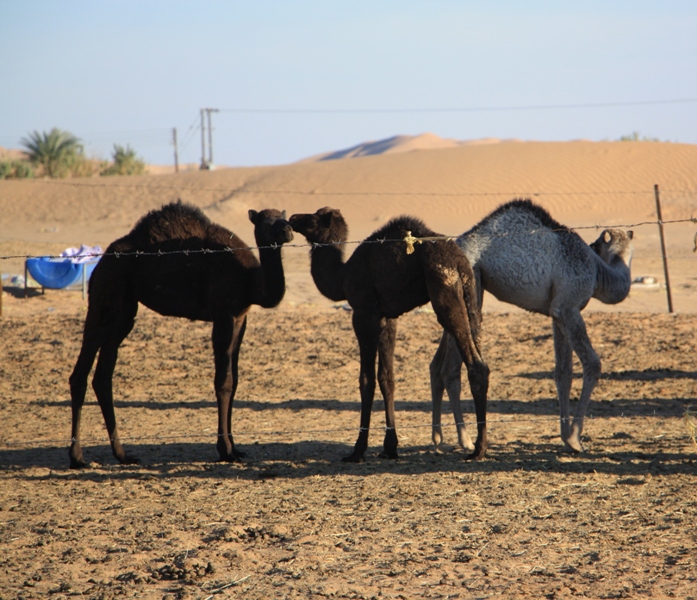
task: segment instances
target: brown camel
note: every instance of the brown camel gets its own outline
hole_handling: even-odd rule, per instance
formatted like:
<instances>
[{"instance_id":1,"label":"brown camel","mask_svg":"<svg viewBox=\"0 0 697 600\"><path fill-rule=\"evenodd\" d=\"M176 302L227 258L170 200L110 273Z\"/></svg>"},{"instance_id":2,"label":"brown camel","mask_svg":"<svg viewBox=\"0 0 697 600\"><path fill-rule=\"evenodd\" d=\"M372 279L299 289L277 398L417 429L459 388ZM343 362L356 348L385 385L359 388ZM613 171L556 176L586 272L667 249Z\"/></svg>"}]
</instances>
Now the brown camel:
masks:
<instances>
[{"instance_id":1,"label":"brown camel","mask_svg":"<svg viewBox=\"0 0 697 600\"><path fill-rule=\"evenodd\" d=\"M70 379L72 414L72 442L69 450L70 466L77 469L86 466L80 444L80 418L89 376L95 357L99 354L92 385L104 417L114 457L124 464L138 463L136 458L126 453L119 439L113 406L112 379L119 346L133 328L139 302L162 315L213 322L212 341L215 365L214 385L218 409L218 433L217 448L221 461L235 461L245 455L235 448L231 428L233 400L238 383L238 357L246 326L246 314L253 303L268 309L278 305L286 292L280 247L294 237L284 212L271 209L249 212L259 250L260 261L237 235L209 220L198 208L179 202L164 206L145 215L128 235L112 243L94 270L90 281L88 308L81 350Z\"/></svg>"},{"instance_id":2,"label":"brown camel","mask_svg":"<svg viewBox=\"0 0 697 600\"><path fill-rule=\"evenodd\" d=\"M467 366L471 391L474 399L478 423L478 435L473 453L467 458L482 459L487 449L486 424L486 401L489 371L479 349L479 328L481 317L477 302L474 275L468 260L453 241L441 239L417 245L413 254L407 254L404 239L409 233L419 238L438 236L417 219L405 216L393 220L362 242L344 263L344 247L348 234L348 228L340 212L331 208L323 208L312 214L294 214L289 220L292 227L314 244L311 250L311 273L320 292L333 301L347 300L353 310L353 326L360 348L360 381L361 408L360 431L353 452L342 460L346 462L362 462L367 448L371 413L376 384L375 361L378 355L378 382L385 402L386 428L383 458L397 458L398 441L395 427L393 354L396 335L396 319L401 315L430 301L439 323L455 338L460 355Z\"/></svg>"},{"instance_id":3,"label":"brown camel","mask_svg":"<svg viewBox=\"0 0 697 600\"><path fill-rule=\"evenodd\" d=\"M590 342L581 312L592 297L609 304L621 302L628 296L631 284L630 270L633 232L616 229L605 229L596 241L589 245L577 234L556 221L541 207L528 200L517 199L504 204L458 238L457 242L472 263L477 284L479 307L482 303L483 291L487 290L500 300L552 318L555 358L554 377L559 399L561 436L566 452L578 453L583 450L581 439L585 413L601 371L600 361ZM442 441L441 420L441 406L443 391L447 391L457 426L459 443L465 449L472 447L465 429L460 404L460 374L461 360L450 336L445 332L430 367L433 410L433 441L437 451ZM582 365L583 381L580 398L572 421L569 404L572 381L572 352L576 353Z\"/></svg>"}]
</instances>

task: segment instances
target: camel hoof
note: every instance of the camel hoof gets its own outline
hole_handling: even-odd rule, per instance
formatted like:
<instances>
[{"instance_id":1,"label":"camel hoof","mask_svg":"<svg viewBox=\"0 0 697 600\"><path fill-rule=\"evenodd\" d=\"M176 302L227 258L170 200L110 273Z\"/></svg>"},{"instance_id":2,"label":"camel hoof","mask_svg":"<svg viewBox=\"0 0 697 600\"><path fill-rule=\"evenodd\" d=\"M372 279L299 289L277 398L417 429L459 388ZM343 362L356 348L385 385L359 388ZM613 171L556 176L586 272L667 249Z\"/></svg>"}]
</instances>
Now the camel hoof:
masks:
<instances>
[{"instance_id":1,"label":"camel hoof","mask_svg":"<svg viewBox=\"0 0 697 600\"><path fill-rule=\"evenodd\" d=\"M342 462L349 463L354 463L356 464L365 462L363 455L358 455L354 453L350 455L342 458Z\"/></svg>"},{"instance_id":2,"label":"camel hoof","mask_svg":"<svg viewBox=\"0 0 697 600\"><path fill-rule=\"evenodd\" d=\"M83 459L77 460L71 457L70 460L70 468L73 469L82 469L87 467L88 465Z\"/></svg>"},{"instance_id":3,"label":"camel hoof","mask_svg":"<svg viewBox=\"0 0 697 600\"><path fill-rule=\"evenodd\" d=\"M579 444L578 447L576 447L570 444L567 440L564 445L563 452L569 454L579 454L584 452L583 446Z\"/></svg>"},{"instance_id":4,"label":"camel hoof","mask_svg":"<svg viewBox=\"0 0 697 600\"><path fill-rule=\"evenodd\" d=\"M392 452L394 453L384 451L378 454L379 458L393 460L395 460L399 458L399 456L397 452Z\"/></svg>"},{"instance_id":5,"label":"camel hoof","mask_svg":"<svg viewBox=\"0 0 697 600\"><path fill-rule=\"evenodd\" d=\"M129 455L125 455L123 458L119 459L119 462L123 465L135 465L140 464L140 460L137 458L133 456Z\"/></svg>"},{"instance_id":6,"label":"camel hoof","mask_svg":"<svg viewBox=\"0 0 697 600\"><path fill-rule=\"evenodd\" d=\"M478 452L476 451L466 456L465 460L470 461L476 461L483 460L485 457L486 452L480 451Z\"/></svg>"},{"instance_id":7,"label":"camel hoof","mask_svg":"<svg viewBox=\"0 0 697 600\"><path fill-rule=\"evenodd\" d=\"M223 462L232 463L241 462L242 458L246 456L246 454L235 453L228 455L223 455L219 456L219 462Z\"/></svg>"}]
</instances>

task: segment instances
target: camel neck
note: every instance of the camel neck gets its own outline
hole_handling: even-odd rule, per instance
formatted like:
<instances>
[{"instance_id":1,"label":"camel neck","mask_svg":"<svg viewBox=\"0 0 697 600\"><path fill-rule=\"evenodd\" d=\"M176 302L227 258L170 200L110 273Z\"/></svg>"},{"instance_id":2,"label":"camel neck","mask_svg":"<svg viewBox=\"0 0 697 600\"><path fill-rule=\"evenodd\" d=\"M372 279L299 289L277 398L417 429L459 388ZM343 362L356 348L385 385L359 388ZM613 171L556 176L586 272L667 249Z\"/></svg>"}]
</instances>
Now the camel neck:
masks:
<instances>
[{"instance_id":1,"label":"camel neck","mask_svg":"<svg viewBox=\"0 0 697 600\"><path fill-rule=\"evenodd\" d=\"M323 295L333 301L339 301L346 300L343 284L345 262L344 264L344 257L343 246L339 245L333 246L319 246L311 248L311 274L318 289Z\"/></svg>"},{"instance_id":2,"label":"camel neck","mask_svg":"<svg viewBox=\"0 0 697 600\"><path fill-rule=\"evenodd\" d=\"M256 272L256 279L254 287L255 293L255 298L254 303L259 305L264 308L272 308L278 305L284 297L285 291L285 278L281 255L281 247L273 248L263 247L263 244L258 244L262 246L259 251L260 266Z\"/></svg>"},{"instance_id":3,"label":"camel neck","mask_svg":"<svg viewBox=\"0 0 697 600\"><path fill-rule=\"evenodd\" d=\"M629 293L631 285L630 265L624 263L621 259L617 259L612 265L606 263L597 256L596 265L597 265L596 284L596 288L593 297L607 304L615 304L624 300Z\"/></svg>"}]
</instances>

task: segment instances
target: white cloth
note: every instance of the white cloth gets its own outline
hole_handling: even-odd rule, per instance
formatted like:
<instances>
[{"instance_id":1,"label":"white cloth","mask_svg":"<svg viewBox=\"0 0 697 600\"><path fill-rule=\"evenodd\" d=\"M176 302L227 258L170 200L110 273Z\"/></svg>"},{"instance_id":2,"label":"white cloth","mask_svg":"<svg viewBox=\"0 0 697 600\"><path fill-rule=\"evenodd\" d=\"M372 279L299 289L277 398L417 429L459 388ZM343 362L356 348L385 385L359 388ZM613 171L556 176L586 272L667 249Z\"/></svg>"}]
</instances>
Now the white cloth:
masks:
<instances>
[{"instance_id":1,"label":"white cloth","mask_svg":"<svg viewBox=\"0 0 697 600\"><path fill-rule=\"evenodd\" d=\"M101 258L102 250L100 246L88 246L83 244L78 248L72 247L65 250L61 253L60 257L69 258L74 263L81 263L93 261Z\"/></svg>"}]
</instances>

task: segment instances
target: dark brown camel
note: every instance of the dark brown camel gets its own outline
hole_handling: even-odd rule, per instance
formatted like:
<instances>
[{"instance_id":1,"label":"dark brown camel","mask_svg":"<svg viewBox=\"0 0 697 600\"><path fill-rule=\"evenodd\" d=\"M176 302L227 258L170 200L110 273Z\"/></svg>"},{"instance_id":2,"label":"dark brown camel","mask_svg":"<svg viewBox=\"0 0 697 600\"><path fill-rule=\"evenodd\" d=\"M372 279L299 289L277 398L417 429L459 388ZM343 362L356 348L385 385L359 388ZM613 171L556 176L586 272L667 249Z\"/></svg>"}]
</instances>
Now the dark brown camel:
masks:
<instances>
[{"instance_id":1,"label":"dark brown camel","mask_svg":"<svg viewBox=\"0 0 697 600\"><path fill-rule=\"evenodd\" d=\"M72 414L72 441L69 451L71 468L86 467L80 443L80 417L87 387L87 380L96 356L99 352L92 386L105 420L113 454L122 464L132 464L139 461L126 453L118 437L113 403L112 380L119 346L133 328L139 302L162 315L213 322L212 341L215 365L214 384L218 409L218 433L217 448L221 461L235 461L245 455L235 448L231 428L233 401L238 383L238 357L246 326L246 314L253 303L269 309L279 304L286 292L280 247L294 237L284 213L276 210L249 211L249 217L254 225L260 261L240 238L223 227L212 223L198 208L177 202L169 204L144 216L129 234L112 243L94 270L90 281L88 308L81 351L70 379Z\"/></svg>"},{"instance_id":2,"label":"dark brown camel","mask_svg":"<svg viewBox=\"0 0 697 600\"><path fill-rule=\"evenodd\" d=\"M467 259L454 242L443 239L417 244L412 254L407 254L405 241L379 241L402 240L410 233L417 238L438 236L417 219L403 216L393 220L374 233L358 246L348 261L344 262L344 247L348 234L348 227L337 209L323 208L312 214L294 214L289 219L292 228L315 244L311 250L311 273L320 292L333 301L347 300L353 310L353 326L360 348L360 376L361 414L359 435L352 454L344 458L344 462L362 462L367 448L371 414L376 382L375 361L378 355L378 382L385 401L386 425L383 457L396 459L398 442L395 426L393 357L396 334L396 319L401 315L430 301L439 322L455 339L461 356L467 367L478 423L478 434L474 451L468 458L481 459L487 450L486 424L486 402L489 370L481 355L479 347L479 329L481 314L478 308L473 271Z\"/></svg>"}]
</instances>

